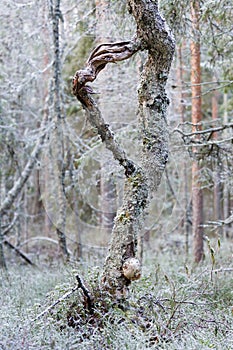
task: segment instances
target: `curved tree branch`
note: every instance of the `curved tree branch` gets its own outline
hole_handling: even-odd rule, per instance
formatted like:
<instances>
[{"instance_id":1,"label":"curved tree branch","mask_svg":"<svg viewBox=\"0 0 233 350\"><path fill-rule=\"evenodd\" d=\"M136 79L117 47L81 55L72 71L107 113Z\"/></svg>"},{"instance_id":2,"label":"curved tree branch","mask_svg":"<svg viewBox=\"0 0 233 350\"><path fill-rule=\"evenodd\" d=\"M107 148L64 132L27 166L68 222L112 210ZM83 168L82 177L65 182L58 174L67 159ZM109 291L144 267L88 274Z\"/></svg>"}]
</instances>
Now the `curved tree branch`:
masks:
<instances>
[{"instance_id":1,"label":"curved tree branch","mask_svg":"<svg viewBox=\"0 0 233 350\"><path fill-rule=\"evenodd\" d=\"M86 92L91 93L93 92L89 85L87 87L86 83L94 81L97 77L101 70L103 70L108 63L115 63L129 58L140 49L139 44L135 40L131 41L125 41L121 42L111 43L102 44L98 46L93 50L88 59L85 68L76 72L73 81L73 93L84 106L91 108L93 103L89 101Z\"/></svg>"},{"instance_id":2,"label":"curved tree branch","mask_svg":"<svg viewBox=\"0 0 233 350\"><path fill-rule=\"evenodd\" d=\"M113 155L125 169L126 179L123 203L116 216L108 255L105 262L102 281L102 287L114 296L123 297L131 281L141 277L140 262L135 258L137 247L137 238L142 228L144 220L144 211L149 202L150 193L158 188L168 157L168 135L166 113L169 101L166 95L165 88L175 48L175 44L171 35L159 13L157 1L153 0L128 0L129 10L133 15L137 24L137 36L130 41L102 44L93 50L88 59L85 68L76 72L73 81L73 93L82 104L86 111L89 122L96 127L101 138ZM139 117L139 125L143 146L142 167L137 165L127 157L125 152L116 141L113 134L104 120L95 102L91 97L92 89L86 84L95 80L102 69L106 67L107 63L115 63L129 58L138 51L147 49L148 57L143 69L141 80L141 84L138 95L139 103L138 113Z\"/></svg>"}]
</instances>

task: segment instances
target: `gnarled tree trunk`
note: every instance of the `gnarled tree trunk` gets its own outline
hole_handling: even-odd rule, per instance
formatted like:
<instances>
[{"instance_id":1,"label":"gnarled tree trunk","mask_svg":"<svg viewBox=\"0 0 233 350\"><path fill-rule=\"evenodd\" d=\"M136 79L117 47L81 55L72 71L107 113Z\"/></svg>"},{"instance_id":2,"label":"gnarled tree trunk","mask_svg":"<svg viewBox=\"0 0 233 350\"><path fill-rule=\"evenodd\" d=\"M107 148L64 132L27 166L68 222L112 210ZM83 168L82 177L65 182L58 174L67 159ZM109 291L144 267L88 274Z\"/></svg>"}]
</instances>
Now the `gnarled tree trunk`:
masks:
<instances>
[{"instance_id":1,"label":"gnarled tree trunk","mask_svg":"<svg viewBox=\"0 0 233 350\"><path fill-rule=\"evenodd\" d=\"M134 17L137 24L137 34L133 40L129 41L99 45L90 55L85 68L76 72L73 82L73 91L86 110L88 119L92 125L96 127L101 138L113 155L125 169L126 180L123 203L116 216L112 234L112 238L108 254L104 266L102 282L102 288L106 290L113 295L117 295L121 298L131 281L140 278L141 272L140 261L136 258L137 238L144 220L144 211L148 204L152 193L160 183L162 174L165 168L168 156L168 135L166 113L169 102L165 91L165 87L174 53L174 42L165 24L159 13L157 0L128 0L129 11ZM129 58L139 50L147 50L148 56L143 69L138 96L139 104L138 108L139 124L143 147L142 166L136 164L128 158L125 152L116 141L113 134L103 119L96 104L89 94L92 90L86 83L95 80L100 71L110 62L116 62Z\"/></svg>"}]
</instances>

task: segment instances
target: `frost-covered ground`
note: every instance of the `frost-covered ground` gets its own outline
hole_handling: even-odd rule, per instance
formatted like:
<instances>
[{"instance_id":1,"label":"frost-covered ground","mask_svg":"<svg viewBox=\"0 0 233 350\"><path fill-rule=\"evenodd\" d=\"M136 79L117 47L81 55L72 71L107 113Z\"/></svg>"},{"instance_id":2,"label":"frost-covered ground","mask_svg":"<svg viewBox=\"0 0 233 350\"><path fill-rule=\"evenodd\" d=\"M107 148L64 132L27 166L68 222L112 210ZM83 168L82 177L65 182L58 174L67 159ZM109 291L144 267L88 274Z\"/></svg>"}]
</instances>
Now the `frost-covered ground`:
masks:
<instances>
[{"instance_id":1,"label":"frost-covered ground","mask_svg":"<svg viewBox=\"0 0 233 350\"><path fill-rule=\"evenodd\" d=\"M185 262L184 256L168 249L163 252L156 250L145 253L143 277L131 286L131 293L125 308L110 306L108 312L98 309L91 318L87 316L80 306L81 296L80 292L74 292L71 297L54 307L52 312L35 321L36 316L54 302L62 295L75 286L75 272L93 281L99 269L93 268L87 273L85 265L61 266L45 267L41 269L24 266L9 266L7 274L1 272L0 289L0 350L35 349L53 349L60 350L71 349L141 349L233 349L233 268L232 253L229 248L223 247L215 253L215 260L211 259L208 252L202 266L194 267L191 262ZM74 310L81 310L77 318L77 329L67 326L67 310L75 304L80 305Z\"/></svg>"}]
</instances>

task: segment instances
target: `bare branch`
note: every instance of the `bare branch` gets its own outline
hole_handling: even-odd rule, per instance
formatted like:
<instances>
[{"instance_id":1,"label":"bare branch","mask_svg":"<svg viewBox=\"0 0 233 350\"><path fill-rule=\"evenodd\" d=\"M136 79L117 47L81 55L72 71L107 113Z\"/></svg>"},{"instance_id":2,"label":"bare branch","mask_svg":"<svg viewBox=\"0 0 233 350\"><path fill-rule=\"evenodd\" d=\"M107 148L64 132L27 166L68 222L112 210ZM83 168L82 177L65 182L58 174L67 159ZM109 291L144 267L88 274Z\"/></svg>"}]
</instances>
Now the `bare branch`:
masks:
<instances>
[{"instance_id":1,"label":"bare branch","mask_svg":"<svg viewBox=\"0 0 233 350\"><path fill-rule=\"evenodd\" d=\"M213 273L226 272L233 272L233 268L219 268L221 269L216 269L212 271Z\"/></svg>"},{"instance_id":2,"label":"bare branch","mask_svg":"<svg viewBox=\"0 0 233 350\"><path fill-rule=\"evenodd\" d=\"M83 281L79 275L76 275L76 278L78 282L78 288L80 288L83 292L84 296L87 300L87 303L88 309L91 314L93 313L94 303L93 304L94 299L90 292L85 285Z\"/></svg>"},{"instance_id":3,"label":"bare branch","mask_svg":"<svg viewBox=\"0 0 233 350\"><path fill-rule=\"evenodd\" d=\"M125 41L121 42L111 43L102 44L98 46L93 50L88 59L85 68L76 72L73 81L73 92L80 102L86 107L88 106L88 99L86 98L85 91L91 93L92 89L88 86L84 86L89 82L93 82L97 77L101 70L104 69L107 63L115 63L130 58L134 54L140 49L140 45L135 41Z\"/></svg>"},{"instance_id":4,"label":"bare branch","mask_svg":"<svg viewBox=\"0 0 233 350\"><path fill-rule=\"evenodd\" d=\"M28 161L23 170L20 177L18 179L14 184L12 188L8 193L6 197L0 207L0 215L1 215L8 209L9 209L21 191L28 179L37 161L44 143L45 137L47 133L47 130L43 130L43 131L36 144L34 150L33 150L29 160ZM47 120L47 116L45 116L45 117L42 124L43 128L45 125Z\"/></svg>"},{"instance_id":5,"label":"bare branch","mask_svg":"<svg viewBox=\"0 0 233 350\"><path fill-rule=\"evenodd\" d=\"M224 220L224 224L231 224L233 221L233 214L231 214L228 218Z\"/></svg>"},{"instance_id":6,"label":"bare branch","mask_svg":"<svg viewBox=\"0 0 233 350\"><path fill-rule=\"evenodd\" d=\"M196 135L200 135L209 133L213 133L218 131L222 131L228 128L233 128L233 123L229 123L231 124L227 124L223 125L220 127L211 128L203 130L198 130L194 132L186 133L182 131L182 130L177 127L173 130L173 132L177 132L181 134L182 136L186 137L190 137Z\"/></svg>"},{"instance_id":7,"label":"bare branch","mask_svg":"<svg viewBox=\"0 0 233 350\"><path fill-rule=\"evenodd\" d=\"M88 309L91 314L93 311L93 298L91 295L91 294L80 277L77 275L76 274L76 278L78 281L78 285L74 287L69 291L64 294L59 298L52 304L49 306L43 311L33 319L32 318L31 322L35 322L36 321L42 317L47 314L53 309L54 309L56 305L57 305L68 298L76 291L80 288L83 292L84 296L87 298L88 304Z\"/></svg>"},{"instance_id":8,"label":"bare branch","mask_svg":"<svg viewBox=\"0 0 233 350\"><path fill-rule=\"evenodd\" d=\"M14 226L17 219L19 215L16 213L15 212L14 217L12 221L2 232L2 236L6 235Z\"/></svg>"},{"instance_id":9,"label":"bare branch","mask_svg":"<svg viewBox=\"0 0 233 350\"><path fill-rule=\"evenodd\" d=\"M7 245L7 246L13 250L22 258L29 264L34 266L35 264L27 257L23 251L16 247L10 242L5 238L3 241L3 243Z\"/></svg>"},{"instance_id":10,"label":"bare branch","mask_svg":"<svg viewBox=\"0 0 233 350\"><path fill-rule=\"evenodd\" d=\"M57 305L63 301L71 296L74 292L78 290L78 288L80 287L76 286L75 287L71 289L71 290L67 292L53 303L53 304L48 307L38 315L37 316L37 317L31 320L31 322L35 322L36 321L48 313Z\"/></svg>"}]
</instances>

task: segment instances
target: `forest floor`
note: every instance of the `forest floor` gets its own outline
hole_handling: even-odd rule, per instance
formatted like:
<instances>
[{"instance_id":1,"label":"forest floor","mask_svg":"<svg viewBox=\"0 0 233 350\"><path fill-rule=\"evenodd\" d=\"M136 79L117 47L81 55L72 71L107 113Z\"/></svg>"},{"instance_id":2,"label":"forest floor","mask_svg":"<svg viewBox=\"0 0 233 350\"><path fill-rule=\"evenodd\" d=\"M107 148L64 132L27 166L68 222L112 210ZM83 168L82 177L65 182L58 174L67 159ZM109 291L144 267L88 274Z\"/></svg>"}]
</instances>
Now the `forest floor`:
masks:
<instances>
[{"instance_id":1,"label":"forest floor","mask_svg":"<svg viewBox=\"0 0 233 350\"><path fill-rule=\"evenodd\" d=\"M0 288L0 350L36 349L40 350L111 349L177 349L233 349L233 269L232 246L227 242L220 247L217 243L213 243L214 249L207 251L206 258L200 266L194 266L190 261L186 261L184 253L171 249L159 249L146 252L144 259L143 277L131 285L129 297L124 307L109 305L108 311L101 310L99 301L96 302L94 316L90 317L81 305L81 292L77 290L68 298L56 305L51 311L36 319L38 315L76 285L75 274L83 275L91 286L96 280L101 269L93 266L88 268L84 263L74 263L70 266L59 264L41 269L20 265L12 265L8 267L8 272L1 273ZM72 327L67 324L71 313L78 313L73 321Z\"/></svg>"}]
</instances>

